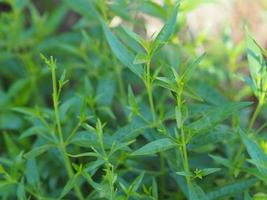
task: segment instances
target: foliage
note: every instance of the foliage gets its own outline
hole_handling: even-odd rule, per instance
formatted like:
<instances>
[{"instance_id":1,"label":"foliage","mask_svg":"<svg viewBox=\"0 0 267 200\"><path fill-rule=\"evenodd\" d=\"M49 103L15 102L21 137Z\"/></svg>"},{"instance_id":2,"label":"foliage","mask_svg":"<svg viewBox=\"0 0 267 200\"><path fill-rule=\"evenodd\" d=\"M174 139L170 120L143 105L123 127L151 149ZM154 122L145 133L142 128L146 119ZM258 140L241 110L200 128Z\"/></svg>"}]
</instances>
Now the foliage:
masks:
<instances>
[{"instance_id":1,"label":"foliage","mask_svg":"<svg viewBox=\"0 0 267 200\"><path fill-rule=\"evenodd\" d=\"M266 51L258 44L247 28L245 41L235 45L230 41L222 40L215 48L209 43L213 41L199 32L192 41L186 29L186 15L193 9L206 1L174 1L166 0L163 5L144 0L133 1L123 0L110 1L98 0L62 0L56 4L41 2L36 4L28 0L0 1L0 59L0 154L0 199L107 199L111 200L152 199L188 199L192 200L231 199L265 199L267 186L266 123L262 123L267 117L262 111L266 110L267 72L265 60ZM142 15L150 15L163 21L164 25L159 32L150 37L146 36L146 23ZM120 18L124 24L115 27L110 25L116 18ZM240 72L242 68L249 68L250 76ZM219 57L214 56L213 52L219 49L223 56ZM246 53L248 59L239 59ZM73 22L68 17L73 17L77 21ZM193 41L204 41L201 45ZM252 102L253 94L257 100Z\"/></svg>"}]
</instances>

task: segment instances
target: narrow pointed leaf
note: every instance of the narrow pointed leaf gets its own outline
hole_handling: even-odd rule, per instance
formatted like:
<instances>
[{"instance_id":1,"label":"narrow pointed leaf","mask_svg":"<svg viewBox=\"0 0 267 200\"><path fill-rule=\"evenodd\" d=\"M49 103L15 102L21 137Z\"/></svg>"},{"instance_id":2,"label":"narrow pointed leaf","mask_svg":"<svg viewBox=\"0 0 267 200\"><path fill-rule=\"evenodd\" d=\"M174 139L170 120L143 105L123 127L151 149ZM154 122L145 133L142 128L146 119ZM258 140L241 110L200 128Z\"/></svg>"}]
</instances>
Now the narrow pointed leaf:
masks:
<instances>
[{"instance_id":1,"label":"narrow pointed leaf","mask_svg":"<svg viewBox=\"0 0 267 200\"><path fill-rule=\"evenodd\" d=\"M164 26L158 34L154 41L153 46L154 47L153 50L154 52L162 47L169 39L174 32L176 23L177 17L178 12L179 4L177 4L174 9L172 16L169 18Z\"/></svg>"},{"instance_id":2,"label":"narrow pointed leaf","mask_svg":"<svg viewBox=\"0 0 267 200\"><path fill-rule=\"evenodd\" d=\"M200 133L203 131L208 130L212 128L216 125L222 122L230 116L235 113L241 109L250 105L252 103L248 102L230 102L232 103L228 103L218 106L217 106L206 113L204 113L204 116L198 120L192 123L188 126L188 128L198 133Z\"/></svg>"},{"instance_id":3,"label":"narrow pointed leaf","mask_svg":"<svg viewBox=\"0 0 267 200\"><path fill-rule=\"evenodd\" d=\"M248 153L253 160L253 162L256 166L259 171L265 178L267 181L267 156L255 141L253 141L253 139L248 137L242 129L239 129L239 134L240 134L243 141L248 152Z\"/></svg>"},{"instance_id":4,"label":"narrow pointed leaf","mask_svg":"<svg viewBox=\"0 0 267 200\"><path fill-rule=\"evenodd\" d=\"M163 152L164 151L172 148L176 146L176 143L175 143L171 140L167 138L163 138L165 139L159 139L149 143L145 145L131 154L133 156L151 155L159 152Z\"/></svg>"},{"instance_id":5,"label":"narrow pointed leaf","mask_svg":"<svg viewBox=\"0 0 267 200\"><path fill-rule=\"evenodd\" d=\"M255 184L256 180L257 179L246 179L248 180L243 180L230 184L226 185L208 193L207 194L208 200L216 200L221 198L232 197L233 197L238 194L243 192L245 190L249 188Z\"/></svg>"},{"instance_id":6,"label":"narrow pointed leaf","mask_svg":"<svg viewBox=\"0 0 267 200\"><path fill-rule=\"evenodd\" d=\"M102 25L103 30L108 43L112 51L120 62L124 65L128 67L131 71L137 75L137 76L142 77L143 71L143 69L141 65L134 65L134 57L133 53L128 50L119 40L110 30L108 26L103 22Z\"/></svg>"}]
</instances>

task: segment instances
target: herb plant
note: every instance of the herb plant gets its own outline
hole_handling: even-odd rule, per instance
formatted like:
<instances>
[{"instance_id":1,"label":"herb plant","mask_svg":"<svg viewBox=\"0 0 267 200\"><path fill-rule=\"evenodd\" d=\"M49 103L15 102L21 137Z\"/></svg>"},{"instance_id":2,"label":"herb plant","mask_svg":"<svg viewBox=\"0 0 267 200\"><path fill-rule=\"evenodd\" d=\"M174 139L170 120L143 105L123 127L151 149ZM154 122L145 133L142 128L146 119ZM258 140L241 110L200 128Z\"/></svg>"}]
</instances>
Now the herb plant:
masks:
<instances>
[{"instance_id":1,"label":"herb plant","mask_svg":"<svg viewBox=\"0 0 267 200\"><path fill-rule=\"evenodd\" d=\"M0 199L77 199L81 200L90 199L129 200L183 199L196 200L240 199L251 200L267 199L267 166L266 113L267 71L265 60L266 50L257 43L249 29L244 29L245 40L234 46L231 40L224 40L215 47L209 44L209 38L203 38L201 34L192 40L186 29L186 14L205 1L175 1L167 0L161 5L152 1L138 0L134 1L120 0L113 1L95 0L71 0L35 2L27 0L0 1L0 116L1 149L0 168ZM142 15L148 15L161 19L164 23L163 27L151 37L146 36L146 23ZM122 19L123 25L112 27L112 21L117 18ZM219 49L224 56L218 57L213 53ZM249 73L240 71L249 68Z\"/></svg>"}]
</instances>

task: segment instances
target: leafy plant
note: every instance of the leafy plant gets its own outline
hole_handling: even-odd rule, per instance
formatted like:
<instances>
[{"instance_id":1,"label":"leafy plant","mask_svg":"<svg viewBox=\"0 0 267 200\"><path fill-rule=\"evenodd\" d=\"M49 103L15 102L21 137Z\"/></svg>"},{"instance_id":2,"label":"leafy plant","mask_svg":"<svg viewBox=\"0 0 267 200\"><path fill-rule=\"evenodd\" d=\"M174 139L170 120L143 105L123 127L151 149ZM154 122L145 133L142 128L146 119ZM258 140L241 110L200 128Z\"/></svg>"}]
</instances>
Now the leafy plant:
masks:
<instances>
[{"instance_id":1,"label":"leafy plant","mask_svg":"<svg viewBox=\"0 0 267 200\"><path fill-rule=\"evenodd\" d=\"M232 199L266 199L267 176L266 107L267 76L265 59L267 51L258 44L247 28L245 41L235 45L229 45L232 39L218 38L221 42L213 46L211 39L200 34L191 40L191 36L186 27L186 16L201 3L209 1L164 1L162 5L151 1L64 0L60 1L0 1L0 29L0 131L1 135L0 182L0 199L107 199L111 200L152 199L187 199L191 200ZM146 15L160 19L164 25L152 36L148 37ZM244 63L248 65L249 73L240 75ZM214 51L224 52L222 57L215 56ZM199 41L208 41L199 47ZM240 84L238 77L246 84ZM242 54L247 54L247 59L243 58Z\"/></svg>"}]
</instances>

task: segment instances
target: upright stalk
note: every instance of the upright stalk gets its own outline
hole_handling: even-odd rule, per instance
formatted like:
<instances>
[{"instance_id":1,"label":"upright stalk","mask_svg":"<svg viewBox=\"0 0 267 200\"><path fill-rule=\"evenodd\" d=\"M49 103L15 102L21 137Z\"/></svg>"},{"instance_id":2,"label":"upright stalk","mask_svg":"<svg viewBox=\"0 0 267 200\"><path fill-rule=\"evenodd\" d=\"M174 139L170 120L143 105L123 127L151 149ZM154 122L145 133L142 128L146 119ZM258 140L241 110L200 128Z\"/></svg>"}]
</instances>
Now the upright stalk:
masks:
<instances>
[{"instance_id":1,"label":"upright stalk","mask_svg":"<svg viewBox=\"0 0 267 200\"><path fill-rule=\"evenodd\" d=\"M59 95L57 87L56 71L56 67L54 63L51 63L51 68L52 80L53 94L52 92L53 99L54 111L56 122L57 130L59 137L60 142L58 147L60 150L63 156L65 165L67 172L69 178L72 178L74 175L73 168L72 170L71 162L68 156L67 155L66 149L63 136L62 129L60 121L59 111L58 107L59 103ZM79 199L79 200L83 200L84 199L82 193L80 189L76 184L74 187L74 189L75 191Z\"/></svg>"},{"instance_id":2,"label":"upright stalk","mask_svg":"<svg viewBox=\"0 0 267 200\"><path fill-rule=\"evenodd\" d=\"M150 60L149 60L146 65L145 83L145 84L148 95L148 98L152 114L152 126L155 127L157 123L155 108L153 99L152 88L152 82L150 72Z\"/></svg>"},{"instance_id":3,"label":"upright stalk","mask_svg":"<svg viewBox=\"0 0 267 200\"><path fill-rule=\"evenodd\" d=\"M252 128L256 120L256 119L260 112L264 103L265 95L265 93L263 93L260 98L256 108L249 123L248 130L250 131Z\"/></svg>"},{"instance_id":4,"label":"upright stalk","mask_svg":"<svg viewBox=\"0 0 267 200\"><path fill-rule=\"evenodd\" d=\"M190 174L189 164L187 151L186 144L186 139L184 131L184 121L181 116L181 121L180 119L179 123L177 119L177 129L180 130L181 140L180 139L181 144L180 151L181 151L181 155L183 163L184 171L185 171L187 175ZM182 85L179 89L178 93L176 97L178 111L181 115L182 117L182 97L183 87ZM187 176L186 175L186 180L188 188L191 184L191 180L189 176Z\"/></svg>"},{"instance_id":5,"label":"upright stalk","mask_svg":"<svg viewBox=\"0 0 267 200\"><path fill-rule=\"evenodd\" d=\"M248 133L252 129L257 118L261 110L264 103L265 95L265 93L263 93L260 97L259 101L255 110L250 121L249 120L248 131L247 129ZM235 156L234 161L233 163L235 164L239 160L240 156L243 151L245 147L243 143L242 142Z\"/></svg>"}]
</instances>

